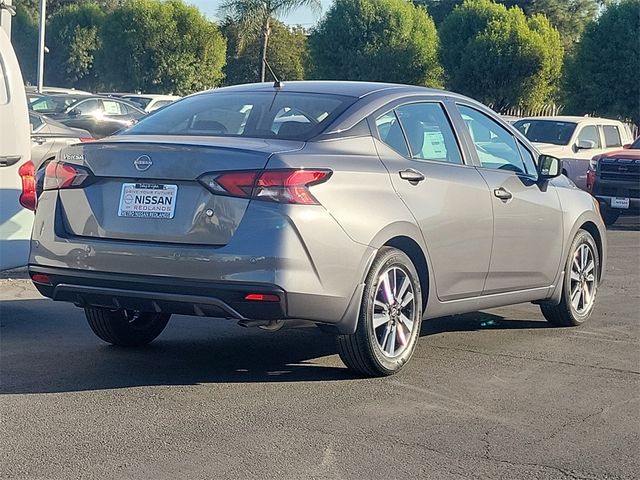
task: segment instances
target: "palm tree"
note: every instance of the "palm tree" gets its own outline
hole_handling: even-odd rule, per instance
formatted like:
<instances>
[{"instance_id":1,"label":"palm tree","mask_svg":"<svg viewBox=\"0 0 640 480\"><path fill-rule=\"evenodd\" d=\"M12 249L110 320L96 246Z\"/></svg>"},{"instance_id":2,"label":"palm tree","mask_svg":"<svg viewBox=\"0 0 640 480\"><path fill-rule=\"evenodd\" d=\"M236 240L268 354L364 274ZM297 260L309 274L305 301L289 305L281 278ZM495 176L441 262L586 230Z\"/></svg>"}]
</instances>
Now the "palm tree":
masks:
<instances>
[{"instance_id":1,"label":"palm tree","mask_svg":"<svg viewBox=\"0 0 640 480\"><path fill-rule=\"evenodd\" d=\"M270 25L271 19L283 16L301 7L307 7L318 13L321 9L320 0L224 0L219 8L220 14L231 18L237 24L240 37L238 49L242 49L248 43L259 36L261 40L260 56L260 81L264 83L266 74L265 63L269 38L271 32Z\"/></svg>"}]
</instances>

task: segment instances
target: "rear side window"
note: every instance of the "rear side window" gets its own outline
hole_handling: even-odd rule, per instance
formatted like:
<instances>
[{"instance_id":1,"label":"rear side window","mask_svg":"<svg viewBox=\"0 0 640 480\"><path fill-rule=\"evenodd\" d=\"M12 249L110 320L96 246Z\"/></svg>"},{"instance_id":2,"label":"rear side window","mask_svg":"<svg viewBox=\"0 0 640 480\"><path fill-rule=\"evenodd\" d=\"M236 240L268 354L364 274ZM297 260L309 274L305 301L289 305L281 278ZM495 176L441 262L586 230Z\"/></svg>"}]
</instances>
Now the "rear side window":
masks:
<instances>
[{"instance_id":1,"label":"rear side window","mask_svg":"<svg viewBox=\"0 0 640 480\"><path fill-rule=\"evenodd\" d=\"M94 99L84 101L80 101L72 110L76 112L80 115L92 115L101 111L100 101Z\"/></svg>"},{"instance_id":2,"label":"rear side window","mask_svg":"<svg viewBox=\"0 0 640 480\"><path fill-rule=\"evenodd\" d=\"M103 100L104 113L108 115L122 115L127 113L126 107L118 102L110 100Z\"/></svg>"},{"instance_id":3,"label":"rear side window","mask_svg":"<svg viewBox=\"0 0 640 480\"><path fill-rule=\"evenodd\" d=\"M172 104L144 119L135 126L121 133L125 135L174 135L203 136L207 135L262 138L278 138L290 140L307 140L320 133L340 114L354 102L355 98L330 94L322 94L295 92L286 92L275 90L271 92L216 92L194 96Z\"/></svg>"},{"instance_id":4,"label":"rear side window","mask_svg":"<svg viewBox=\"0 0 640 480\"><path fill-rule=\"evenodd\" d=\"M618 127L613 125L604 125L603 128L605 143L605 147L621 147L622 145L620 133Z\"/></svg>"},{"instance_id":5,"label":"rear side window","mask_svg":"<svg viewBox=\"0 0 640 480\"><path fill-rule=\"evenodd\" d=\"M392 110L377 118L376 121L376 127L381 140L384 143L400 154L406 157L409 157L409 153L402 129L394 111Z\"/></svg>"},{"instance_id":6,"label":"rear side window","mask_svg":"<svg viewBox=\"0 0 640 480\"><path fill-rule=\"evenodd\" d=\"M446 162L458 164L462 164L462 158L450 124L441 105L437 103L429 103L425 102L406 105L397 108L396 113L399 118L411 150L411 155L414 159Z\"/></svg>"},{"instance_id":7,"label":"rear side window","mask_svg":"<svg viewBox=\"0 0 640 480\"><path fill-rule=\"evenodd\" d=\"M0 56L0 104L7 104L9 99L8 86L8 82L6 78L6 74L3 62Z\"/></svg>"}]
</instances>

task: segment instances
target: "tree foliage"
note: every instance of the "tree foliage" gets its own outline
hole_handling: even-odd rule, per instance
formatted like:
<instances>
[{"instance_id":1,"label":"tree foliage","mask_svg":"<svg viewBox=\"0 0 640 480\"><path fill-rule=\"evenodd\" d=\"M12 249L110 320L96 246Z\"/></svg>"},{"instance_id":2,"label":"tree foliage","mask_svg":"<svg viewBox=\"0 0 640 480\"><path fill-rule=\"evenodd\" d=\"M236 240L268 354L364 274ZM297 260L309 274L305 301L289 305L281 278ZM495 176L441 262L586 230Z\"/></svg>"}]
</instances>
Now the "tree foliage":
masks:
<instances>
[{"instance_id":1,"label":"tree foliage","mask_svg":"<svg viewBox=\"0 0 640 480\"><path fill-rule=\"evenodd\" d=\"M95 54L101 45L99 31L106 15L97 3L83 3L68 6L59 10L49 18L46 34L46 44L50 47L50 52L46 57L46 74L45 83L52 85L64 85L82 89L92 89L97 81L93 70Z\"/></svg>"},{"instance_id":2,"label":"tree foliage","mask_svg":"<svg viewBox=\"0 0 640 480\"><path fill-rule=\"evenodd\" d=\"M260 38L260 45L255 60L259 74L256 80L265 82L266 74L265 62L268 52L268 46L271 34L271 26L277 18L285 15L297 9L305 6L319 12L321 5L319 0L224 0L219 9L221 14L227 17L227 23L232 22L238 27L235 32L235 39L240 52L248 45Z\"/></svg>"},{"instance_id":3,"label":"tree foliage","mask_svg":"<svg viewBox=\"0 0 640 480\"><path fill-rule=\"evenodd\" d=\"M38 38L38 24L37 17L34 17L30 11L19 3L16 6L16 16L13 18L11 35L12 40L25 82L35 83L37 79L37 60Z\"/></svg>"},{"instance_id":4,"label":"tree foliage","mask_svg":"<svg viewBox=\"0 0 640 480\"><path fill-rule=\"evenodd\" d=\"M563 59L563 50L558 32L544 16L536 15L527 18L519 7L507 8L490 0L467 0L451 13L442 24L440 30L442 47L441 58L446 74L448 86L453 90L474 97L501 112L511 107L533 107L552 100L557 90Z\"/></svg>"},{"instance_id":5,"label":"tree foliage","mask_svg":"<svg viewBox=\"0 0 640 480\"><path fill-rule=\"evenodd\" d=\"M600 115L630 119L636 124L640 126L640 0L623 0L618 4L613 4L607 7L599 19L589 25L576 49L575 54L568 62L564 84L567 104L566 110L576 114L595 113Z\"/></svg>"},{"instance_id":6,"label":"tree foliage","mask_svg":"<svg viewBox=\"0 0 640 480\"><path fill-rule=\"evenodd\" d=\"M306 76L306 71L308 64L308 54L307 37L304 31L299 27L290 28L276 20L271 25L271 33L267 51L267 55L270 65L279 79L284 81L291 80L303 80ZM227 59L225 67L225 85L255 82L260 76L260 69L257 61L260 57L261 41L255 38L241 48L239 25L228 19L221 27L223 33L227 39Z\"/></svg>"},{"instance_id":7,"label":"tree foliage","mask_svg":"<svg viewBox=\"0 0 640 480\"><path fill-rule=\"evenodd\" d=\"M441 87L442 68L437 60L438 38L434 22L423 9L403 0L336 0L323 19L313 31L309 40L315 78L330 79L384 81Z\"/></svg>"},{"instance_id":8,"label":"tree foliage","mask_svg":"<svg viewBox=\"0 0 640 480\"><path fill-rule=\"evenodd\" d=\"M226 47L225 42L217 26L208 20L194 7L185 5L181 0L132 0L117 8L107 16L102 29L102 45L95 65L106 87L118 90L185 94L213 87L221 83Z\"/></svg>"}]
</instances>

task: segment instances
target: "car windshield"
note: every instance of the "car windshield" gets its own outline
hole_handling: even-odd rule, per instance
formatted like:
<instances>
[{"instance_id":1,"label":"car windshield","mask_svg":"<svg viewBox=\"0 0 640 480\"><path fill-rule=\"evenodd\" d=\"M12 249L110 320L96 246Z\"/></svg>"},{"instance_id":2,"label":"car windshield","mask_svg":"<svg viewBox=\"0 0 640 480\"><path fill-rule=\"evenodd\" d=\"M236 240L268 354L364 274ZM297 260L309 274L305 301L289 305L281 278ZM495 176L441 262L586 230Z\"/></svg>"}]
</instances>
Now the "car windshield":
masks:
<instances>
[{"instance_id":1,"label":"car windshield","mask_svg":"<svg viewBox=\"0 0 640 480\"><path fill-rule=\"evenodd\" d=\"M122 98L134 104L144 110L151 101L151 98L145 97L137 97L123 96Z\"/></svg>"},{"instance_id":2,"label":"car windshield","mask_svg":"<svg viewBox=\"0 0 640 480\"><path fill-rule=\"evenodd\" d=\"M31 102L30 107L34 111L42 113L61 113L68 107L77 101L81 97L75 96L59 95L45 96Z\"/></svg>"},{"instance_id":3,"label":"car windshield","mask_svg":"<svg viewBox=\"0 0 640 480\"><path fill-rule=\"evenodd\" d=\"M523 119L514 123L514 126L532 142L544 143L558 145L568 145L571 138L576 127L576 123L550 120L539 120Z\"/></svg>"},{"instance_id":4,"label":"car windshield","mask_svg":"<svg viewBox=\"0 0 640 480\"><path fill-rule=\"evenodd\" d=\"M199 136L225 136L263 138L277 138L291 140L306 140L320 133L334 119L356 100L355 98L330 94L320 94L276 91L271 92L215 92L193 96L171 104L156 112L122 134L127 135L176 135Z\"/></svg>"}]
</instances>

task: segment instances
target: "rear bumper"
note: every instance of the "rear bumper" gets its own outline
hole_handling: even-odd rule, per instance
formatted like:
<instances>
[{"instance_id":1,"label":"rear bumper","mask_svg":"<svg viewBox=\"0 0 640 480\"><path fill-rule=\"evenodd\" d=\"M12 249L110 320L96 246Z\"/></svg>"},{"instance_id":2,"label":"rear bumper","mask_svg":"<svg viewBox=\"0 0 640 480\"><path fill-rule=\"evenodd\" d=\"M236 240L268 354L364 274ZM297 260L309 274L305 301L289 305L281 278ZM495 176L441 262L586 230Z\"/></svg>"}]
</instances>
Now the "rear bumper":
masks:
<instances>
[{"instance_id":1,"label":"rear bumper","mask_svg":"<svg viewBox=\"0 0 640 480\"><path fill-rule=\"evenodd\" d=\"M625 209L615 208L611 207L612 201L613 196L599 195L594 196L599 202L602 208L604 208L618 211L622 214L628 213L633 214L640 213L640 198L629 198L629 208Z\"/></svg>"},{"instance_id":2,"label":"rear bumper","mask_svg":"<svg viewBox=\"0 0 640 480\"><path fill-rule=\"evenodd\" d=\"M286 293L276 285L264 284L206 282L167 277L159 277L84 271L69 269L53 268L29 265L29 274L46 274L49 279L49 284L33 282L41 294L54 300L70 302L82 307L99 307L117 309L127 309L163 313L217 317L241 320L246 319L263 320L288 319ZM281 301L245 301L245 295L254 293L276 295Z\"/></svg>"}]
</instances>

